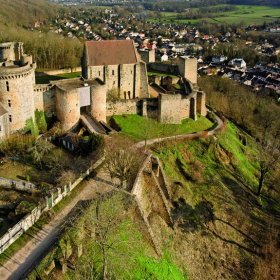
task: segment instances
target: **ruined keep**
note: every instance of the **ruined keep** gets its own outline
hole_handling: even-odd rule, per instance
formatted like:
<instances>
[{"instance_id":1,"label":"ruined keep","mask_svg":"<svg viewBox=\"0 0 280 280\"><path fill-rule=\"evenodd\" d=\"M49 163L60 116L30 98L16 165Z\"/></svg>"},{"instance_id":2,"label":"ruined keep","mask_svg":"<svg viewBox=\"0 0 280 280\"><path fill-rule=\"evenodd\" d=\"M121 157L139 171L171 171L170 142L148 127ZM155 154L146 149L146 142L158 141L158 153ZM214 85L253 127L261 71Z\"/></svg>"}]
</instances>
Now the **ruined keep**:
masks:
<instances>
[{"instance_id":1,"label":"ruined keep","mask_svg":"<svg viewBox=\"0 0 280 280\"><path fill-rule=\"evenodd\" d=\"M70 130L81 121L85 124L91 126L90 132L103 132L100 122L105 123L107 117L116 114L138 114L144 117L151 117L161 122L180 123L183 118L191 117L196 120L196 112L206 116L205 99L205 93L197 90L196 81L197 81L196 60L185 57L180 58L179 65L175 66L152 63L147 64L149 68L175 73L185 85L186 90L184 94L167 91L154 98L150 97L146 65L136 51L132 40L120 41L119 40L106 41L86 42L84 48L82 60L82 78L53 81L48 85L35 85L35 72L36 64L32 61L32 57L23 53L23 44L18 42L0 43L0 138L4 138L11 132L23 129L28 119L34 119L35 110L44 111L47 117L57 117L65 130ZM172 78L167 76L164 80L155 79L160 82L172 83ZM112 94L116 97L113 101Z\"/></svg>"}]
</instances>

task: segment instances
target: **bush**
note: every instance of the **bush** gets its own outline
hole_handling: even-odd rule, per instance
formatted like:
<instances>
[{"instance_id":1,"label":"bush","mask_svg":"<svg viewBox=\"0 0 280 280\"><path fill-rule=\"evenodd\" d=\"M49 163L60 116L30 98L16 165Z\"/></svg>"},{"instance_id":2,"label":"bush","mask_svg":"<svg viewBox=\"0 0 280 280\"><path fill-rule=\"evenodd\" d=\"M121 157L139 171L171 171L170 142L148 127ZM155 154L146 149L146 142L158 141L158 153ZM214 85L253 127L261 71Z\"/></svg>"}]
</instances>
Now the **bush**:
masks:
<instances>
[{"instance_id":1,"label":"bush","mask_svg":"<svg viewBox=\"0 0 280 280\"><path fill-rule=\"evenodd\" d=\"M26 181L28 181L29 183L30 179L30 175L26 175Z\"/></svg>"}]
</instances>

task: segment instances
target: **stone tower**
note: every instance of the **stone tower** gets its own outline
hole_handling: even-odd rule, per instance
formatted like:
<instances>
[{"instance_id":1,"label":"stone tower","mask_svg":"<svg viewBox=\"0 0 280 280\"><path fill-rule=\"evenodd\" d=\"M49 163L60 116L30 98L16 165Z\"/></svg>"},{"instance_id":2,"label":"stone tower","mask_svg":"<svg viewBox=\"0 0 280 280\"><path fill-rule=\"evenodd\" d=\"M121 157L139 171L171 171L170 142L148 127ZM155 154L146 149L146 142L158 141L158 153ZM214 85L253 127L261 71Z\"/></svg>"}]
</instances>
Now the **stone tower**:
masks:
<instances>
[{"instance_id":1,"label":"stone tower","mask_svg":"<svg viewBox=\"0 0 280 280\"><path fill-rule=\"evenodd\" d=\"M196 85L197 83L197 59L195 58L190 58L185 56L181 56L179 59L179 72L181 76L185 78L193 84Z\"/></svg>"},{"instance_id":2,"label":"stone tower","mask_svg":"<svg viewBox=\"0 0 280 280\"><path fill-rule=\"evenodd\" d=\"M0 43L0 101L5 109L7 109L10 131L15 131L24 128L26 120L31 118L34 119L34 100L33 96L35 81L35 71L36 65L32 61L32 56L25 55L23 52L23 44L19 42Z\"/></svg>"}]
</instances>

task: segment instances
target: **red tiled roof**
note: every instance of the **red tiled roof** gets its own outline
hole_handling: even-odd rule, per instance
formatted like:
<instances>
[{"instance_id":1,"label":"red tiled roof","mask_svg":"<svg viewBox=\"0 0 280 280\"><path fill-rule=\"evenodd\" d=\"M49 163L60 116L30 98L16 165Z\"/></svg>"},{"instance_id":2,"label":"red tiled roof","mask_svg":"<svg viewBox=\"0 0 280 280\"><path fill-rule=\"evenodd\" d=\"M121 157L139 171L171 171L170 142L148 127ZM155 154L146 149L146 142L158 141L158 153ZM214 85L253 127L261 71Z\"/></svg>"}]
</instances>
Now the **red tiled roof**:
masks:
<instances>
[{"instance_id":1,"label":"red tiled roof","mask_svg":"<svg viewBox=\"0 0 280 280\"><path fill-rule=\"evenodd\" d=\"M101 65L114 65L129 64L133 64L137 63L137 59L134 47L132 40L109 40L105 41L87 41L85 44L88 62L88 65L92 66Z\"/></svg>"}]
</instances>

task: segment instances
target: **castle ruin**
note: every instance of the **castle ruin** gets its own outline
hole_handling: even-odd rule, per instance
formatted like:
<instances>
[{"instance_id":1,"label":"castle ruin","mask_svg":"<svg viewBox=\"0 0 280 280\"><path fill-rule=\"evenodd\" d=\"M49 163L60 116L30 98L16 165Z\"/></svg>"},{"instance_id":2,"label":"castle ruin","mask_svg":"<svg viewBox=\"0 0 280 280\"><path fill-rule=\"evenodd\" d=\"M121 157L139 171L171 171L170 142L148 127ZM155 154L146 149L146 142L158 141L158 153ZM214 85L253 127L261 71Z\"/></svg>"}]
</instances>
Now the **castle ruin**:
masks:
<instances>
[{"instance_id":1,"label":"castle ruin","mask_svg":"<svg viewBox=\"0 0 280 280\"><path fill-rule=\"evenodd\" d=\"M205 99L205 93L198 91L196 86L197 78L197 72L196 59L192 58L181 57L178 66L166 66L154 63L145 64L137 52L132 41L128 40L122 41L114 40L108 41L85 42L82 60L82 78L62 80L52 82L48 85L35 85L35 74L36 64L32 61L32 57L24 54L23 49L23 44L19 42L0 43L0 138L6 137L9 133L23 129L28 119L34 119L35 110L44 111L47 117L57 117L65 130L70 130L77 125L83 116L91 120L98 126L100 122L106 122L107 117L116 114L138 114L144 117L150 117L162 122L167 121L171 123L180 123L183 118L191 117L195 119L197 112L206 116ZM149 91L149 85L146 66L160 70L165 69L177 74L183 82L186 88L185 93L167 92L160 93L158 97L151 97ZM115 94L115 101L108 98L111 94ZM167 81L171 78L166 76L160 83Z\"/></svg>"}]
</instances>

